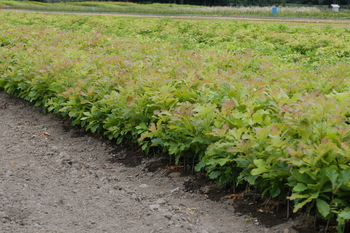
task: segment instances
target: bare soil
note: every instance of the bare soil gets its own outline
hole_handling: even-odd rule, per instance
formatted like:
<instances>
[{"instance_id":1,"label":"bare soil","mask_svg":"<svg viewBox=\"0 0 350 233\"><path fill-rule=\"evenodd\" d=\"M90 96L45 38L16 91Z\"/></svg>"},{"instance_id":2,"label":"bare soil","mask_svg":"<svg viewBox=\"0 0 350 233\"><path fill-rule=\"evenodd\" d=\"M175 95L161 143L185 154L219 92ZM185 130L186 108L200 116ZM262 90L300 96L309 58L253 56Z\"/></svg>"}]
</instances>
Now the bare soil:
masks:
<instances>
[{"instance_id":1,"label":"bare soil","mask_svg":"<svg viewBox=\"0 0 350 233\"><path fill-rule=\"evenodd\" d=\"M69 121L51 113L43 114L40 108L33 107L33 105L0 90L0 232L154 232L254 232L258 233L273 232L298 232L291 228L300 224L296 216L278 221L276 215L264 213L265 219L255 215L258 207L246 211L242 209L253 204L249 199L229 199L230 192L209 183L202 174L184 175L179 167L165 165L163 158L145 156L128 145L117 146L113 143L101 137L87 133L81 129L69 126Z\"/></svg>"}]
</instances>

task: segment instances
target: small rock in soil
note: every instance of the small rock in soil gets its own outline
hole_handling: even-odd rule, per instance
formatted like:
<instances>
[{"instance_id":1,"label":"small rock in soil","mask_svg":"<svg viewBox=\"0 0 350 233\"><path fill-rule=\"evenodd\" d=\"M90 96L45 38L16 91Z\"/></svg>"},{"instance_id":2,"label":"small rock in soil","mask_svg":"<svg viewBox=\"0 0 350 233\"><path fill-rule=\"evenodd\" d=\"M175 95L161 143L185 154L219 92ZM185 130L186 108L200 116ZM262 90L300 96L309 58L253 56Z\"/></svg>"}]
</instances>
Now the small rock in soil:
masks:
<instances>
[{"instance_id":1,"label":"small rock in soil","mask_svg":"<svg viewBox=\"0 0 350 233\"><path fill-rule=\"evenodd\" d=\"M170 191L172 193L177 192L175 191L179 191L179 187L176 188Z\"/></svg>"},{"instance_id":2,"label":"small rock in soil","mask_svg":"<svg viewBox=\"0 0 350 233\"><path fill-rule=\"evenodd\" d=\"M152 210L158 210L160 207L160 205L156 204L152 204L154 205L150 205L149 208Z\"/></svg>"},{"instance_id":3,"label":"small rock in soil","mask_svg":"<svg viewBox=\"0 0 350 233\"><path fill-rule=\"evenodd\" d=\"M13 172L10 170L8 170L5 175L7 177L13 176Z\"/></svg>"},{"instance_id":4,"label":"small rock in soil","mask_svg":"<svg viewBox=\"0 0 350 233\"><path fill-rule=\"evenodd\" d=\"M168 219L171 220L172 217L172 214L170 213L164 213L163 216ZM168 223L171 224L169 223L173 221L171 221Z\"/></svg>"},{"instance_id":5,"label":"small rock in soil","mask_svg":"<svg viewBox=\"0 0 350 233\"><path fill-rule=\"evenodd\" d=\"M165 200L165 199L159 198L156 203L159 204L164 204L168 202Z\"/></svg>"}]
</instances>

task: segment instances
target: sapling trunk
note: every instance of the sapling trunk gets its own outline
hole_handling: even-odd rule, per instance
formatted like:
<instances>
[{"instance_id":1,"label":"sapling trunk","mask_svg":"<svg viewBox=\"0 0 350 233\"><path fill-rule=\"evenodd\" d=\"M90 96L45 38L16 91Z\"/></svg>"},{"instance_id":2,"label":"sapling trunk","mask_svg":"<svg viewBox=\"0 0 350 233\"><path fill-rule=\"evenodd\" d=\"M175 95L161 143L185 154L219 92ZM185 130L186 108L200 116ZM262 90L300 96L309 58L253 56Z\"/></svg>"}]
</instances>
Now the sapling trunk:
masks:
<instances>
[{"instance_id":1,"label":"sapling trunk","mask_svg":"<svg viewBox=\"0 0 350 233\"><path fill-rule=\"evenodd\" d=\"M316 227L317 215L317 206L316 208L314 220L313 229L317 228Z\"/></svg>"},{"instance_id":2,"label":"sapling trunk","mask_svg":"<svg viewBox=\"0 0 350 233\"><path fill-rule=\"evenodd\" d=\"M233 178L233 193L236 193L236 183L234 179L234 176Z\"/></svg>"},{"instance_id":3,"label":"sapling trunk","mask_svg":"<svg viewBox=\"0 0 350 233\"><path fill-rule=\"evenodd\" d=\"M334 193L333 191L331 200L330 204L330 208L329 215L331 213L332 205L334 197ZM329 225L330 220L330 216L328 216L327 224L326 225L325 229L325 233L327 233L327 232Z\"/></svg>"},{"instance_id":4,"label":"sapling trunk","mask_svg":"<svg viewBox=\"0 0 350 233\"><path fill-rule=\"evenodd\" d=\"M328 228L329 226L330 218L328 218L327 223L325 229L325 233L327 233Z\"/></svg>"},{"instance_id":5,"label":"sapling trunk","mask_svg":"<svg viewBox=\"0 0 350 233\"><path fill-rule=\"evenodd\" d=\"M290 201L291 200L287 199L287 216L286 216L288 220L289 218L289 213L290 205ZM291 191L290 188L287 194L287 196L289 196Z\"/></svg>"},{"instance_id":6,"label":"sapling trunk","mask_svg":"<svg viewBox=\"0 0 350 233\"><path fill-rule=\"evenodd\" d=\"M305 222L307 215L308 217L308 212L306 212L304 218L303 217L303 222Z\"/></svg>"},{"instance_id":7,"label":"sapling trunk","mask_svg":"<svg viewBox=\"0 0 350 233\"><path fill-rule=\"evenodd\" d=\"M247 192L249 183L247 183L244 193L244 196ZM254 200L255 202L255 198L254 196Z\"/></svg>"},{"instance_id":8,"label":"sapling trunk","mask_svg":"<svg viewBox=\"0 0 350 233\"><path fill-rule=\"evenodd\" d=\"M193 157L192 162L192 175L194 173L194 169L195 157Z\"/></svg>"},{"instance_id":9,"label":"sapling trunk","mask_svg":"<svg viewBox=\"0 0 350 233\"><path fill-rule=\"evenodd\" d=\"M271 194L270 196L265 204L265 207L268 205L272 197Z\"/></svg>"},{"instance_id":10,"label":"sapling trunk","mask_svg":"<svg viewBox=\"0 0 350 233\"><path fill-rule=\"evenodd\" d=\"M276 215L278 212L281 200L279 197L278 202L276 209Z\"/></svg>"}]
</instances>

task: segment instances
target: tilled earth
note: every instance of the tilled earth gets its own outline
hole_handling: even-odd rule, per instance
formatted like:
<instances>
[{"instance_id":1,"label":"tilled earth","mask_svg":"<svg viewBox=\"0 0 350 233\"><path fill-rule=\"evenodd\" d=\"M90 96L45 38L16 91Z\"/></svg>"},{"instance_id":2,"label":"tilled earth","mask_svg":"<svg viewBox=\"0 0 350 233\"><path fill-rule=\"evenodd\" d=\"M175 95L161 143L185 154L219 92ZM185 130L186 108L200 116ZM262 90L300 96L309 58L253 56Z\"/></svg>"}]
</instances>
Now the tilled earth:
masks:
<instances>
[{"instance_id":1,"label":"tilled earth","mask_svg":"<svg viewBox=\"0 0 350 233\"><path fill-rule=\"evenodd\" d=\"M200 190L188 190L189 184L194 181L194 175L184 175L176 169L169 168L157 157L148 158L126 146L119 147L104 139L84 132L80 129L71 127L62 117L52 114L43 114L39 108L35 108L32 104L0 91L0 232L148 232L209 232L281 232L286 233L297 232L290 227L297 225L297 220L289 220L282 224L267 228L258 218L238 213L235 204L237 200L229 199L226 194L216 201L211 200L203 189L211 189L203 186ZM271 221L275 222L275 217L270 215Z\"/></svg>"}]
</instances>

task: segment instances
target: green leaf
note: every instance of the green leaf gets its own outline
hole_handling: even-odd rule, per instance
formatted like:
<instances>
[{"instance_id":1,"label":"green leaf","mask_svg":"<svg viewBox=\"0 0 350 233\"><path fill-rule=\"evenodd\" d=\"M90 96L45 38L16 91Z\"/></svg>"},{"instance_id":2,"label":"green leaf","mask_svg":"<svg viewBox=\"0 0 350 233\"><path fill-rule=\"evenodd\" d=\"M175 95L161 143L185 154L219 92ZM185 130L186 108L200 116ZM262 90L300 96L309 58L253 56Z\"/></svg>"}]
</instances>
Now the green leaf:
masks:
<instances>
[{"instance_id":1,"label":"green leaf","mask_svg":"<svg viewBox=\"0 0 350 233\"><path fill-rule=\"evenodd\" d=\"M250 175L252 176L248 176L246 179L249 184L254 185L256 180L258 177L259 176Z\"/></svg>"},{"instance_id":2,"label":"green leaf","mask_svg":"<svg viewBox=\"0 0 350 233\"><path fill-rule=\"evenodd\" d=\"M266 167L266 161L263 159L256 159L253 161L256 166L259 167Z\"/></svg>"},{"instance_id":3,"label":"green leaf","mask_svg":"<svg viewBox=\"0 0 350 233\"><path fill-rule=\"evenodd\" d=\"M160 138L155 138L151 140L152 144L149 146L157 146L163 142L164 141Z\"/></svg>"},{"instance_id":4,"label":"green leaf","mask_svg":"<svg viewBox=\"0 0 350 233\"><path fill-rule=\"evenodd\" d=\"M292 194L288 199L292 200L306 198L310 197L310 195L308 194L302 194L296 193L292 193Z\"/></svg>"},{"instance_id":5,"label":"green leaf","mask_svg":"<svg viewBox=\"0 0 350 233\"><path fill-rule=\"evenodd\" d=\"M227 162L231 161L231 159L227 157L228 158L225 158L217 159L217 162L220 166L224 166Z\"/></svg>"},{"instance_id":6,"label":"green leaf","mask_svg":"<svg viewBox=\"0 0 350 233\"><path fill-rule=\"evenodd\" d=\"M97 132L95 131L99 128L99 124L96 124L91 127L91 132L94 132L92 133Z\"/></svg>"},{"instance_id":7,"label":"green leaf","mask_svg":"<svg viewBox=\"0 0 350 233\"><path fill-rule=\"evenodd\" d=\"M294 185L293 191L296 192L301 192L309 188L304 184L302 183L298 183L295 187Z\"/></svg>"},{"instance_id":8,"label":"green leaf","mask_svg":"<svg viewBox=\"0 0 350 233\"><path fill-rule=\"evenodd\" d=\"M251 173L253 176L258 175L262 173L269 172L267 171L269 170L264 167L258 167L260 168L253 169L251 172Z\"/></svg>"},{"instance_id":9,"label":"green leaf","mask_svg":"<svg viewBox=\"0 0 350 233\"><path fill-rule=\"evenodd\" d=\"M315 182L315 180L311 178L312 177L308 174L306 173L302 173L298 171L300 170L294 170L292 174L293 177L299 181L303 183L310 184L314 184Z\"/></svg>"},{"instance_id":10,"label":"green leaf","mask_svg":"<svg viewBox=\"0 0 350 233\"><path fill-rule=\"evenodd\" d=\"M279 187L274 187L274 188L270 190L270 193L273 198L278 196L278 194L279 196L281 192L281 188Z\"/></svg>"},{"instance_id":11,"label":"green leaf","mask_svg":"<svg viewBox=\"0 0 350 233\"><path fill-rule=\"evenodd\" d=\"M259 140L259 143L263 143L265 142L267 138L269 133L269 129L266 127L262 127L264 128L255 128L255 132L258 140Z\"/></svg>"},{"instance_id":12,"label":"green leaf","mask_svg":"<svg viewBox=\"0 0 350 233\"><path fill-rule=\"evenodd\" d=\"M142 146L142 150L145 151L148 147L148 145L147 144L143 144Z\"/></svg>"},{"instance_id":13,"label":"green leaf","mask_svg":"<svg viewBox=\"0 0 350 233\"><path fill-rule=\"evenodd\" d=\"M197 171L197 172L201 170L201 169L205 167L205 162L204 161L200 161L195 167L195 171Z\"/></svg>"},{"instance_id":14,"label":"green leaf","mask_svg":"<svg viewBox=\"0 0 350 233\"><path fill-rule=\"evenodd\" d=\"M343 211L339 213L338 216L339 217L345 220L350 220L350 211Z\"/></svg>"},{"instance_id":15,"label":"green leaf","mask_svg":"<svg viewBox=\"0 0 350 233\"><path fill-rule=\"evenodd\" d=\"M314 193L309 193L305 195L302 195L293 193L291 197L288 199L293 200L300 198L306 198L307 196L307 199L301 202L300 202L294 206L293 212L296 212L306 204L318 198L319 197L319 193L317 192L312 192Z\"/></svg>"},{"instance_id":16,"label":"green leaf","mask_svg":"<svg viewBox=\"0 0 350 233\"><path fill-rule=\"evenodd\" d=\"M138 129L147 130L148 129L147 125L143 122L141 123L137 126L134 128Z\"/></svg>"},{"instance_id":17,"label":"green leaf","mask_svg":"<svg viewBox=\"0 0 350 233\"><path fill-rule=\"evenodd\" d=\"M327 177L329 178L332 184L333 188L335 188L337 180L339 174L337 173L339 172L334 169L328 169L326 172Z\"/></svg>"},{"instance_id":18,"label":"green leaf","mask_svg":"<svg viewBox=\"0 0 350 233\"><path fill-rule=\"evenodd\" d=\"M327 217L330 212L330 204L321 199L317 198L319 199L316 199L316 203L319 213L325 218Z\"/></svg>"},{"instance_id":19,"label":"green leaf","mask_svg":"<svg viewBox=\"0 0 350 233\"><path fill-rule=\"evenodd\" d=\"M210 173L209 176L210 179L214 179L218 178L219 174L220 176L222 172L220 171L214 171Z\"/></svg>"},{"instance_id":20,"label":"green leaf","mask_svg":"<svg viewBox=\"0 0 350 233\"><path fill-rule=\"evenodd\" d=\"M348 168L340 172L340 174L338 180L338 186L337 188L341 186L341 184L342 186L344 182L347 181L349 182L350 172L350 168ZM345 185L348 187L345 187L349 190L350 189L350 185Z\"/></svg>"},{"instance_id":21,"label":"green leaf","mask_svg":"<svg viewBox=\"0 0 350 233\"><path fill-rule=\"evenodd\" d=\"M350 208L346 208L346 210L341 211L337 216L337 220L338 224L337 229L339 233L343 232L342 226L344 225L347 220L350 220L350 211L348 209Z\"/></svg>"}]
</instances>

